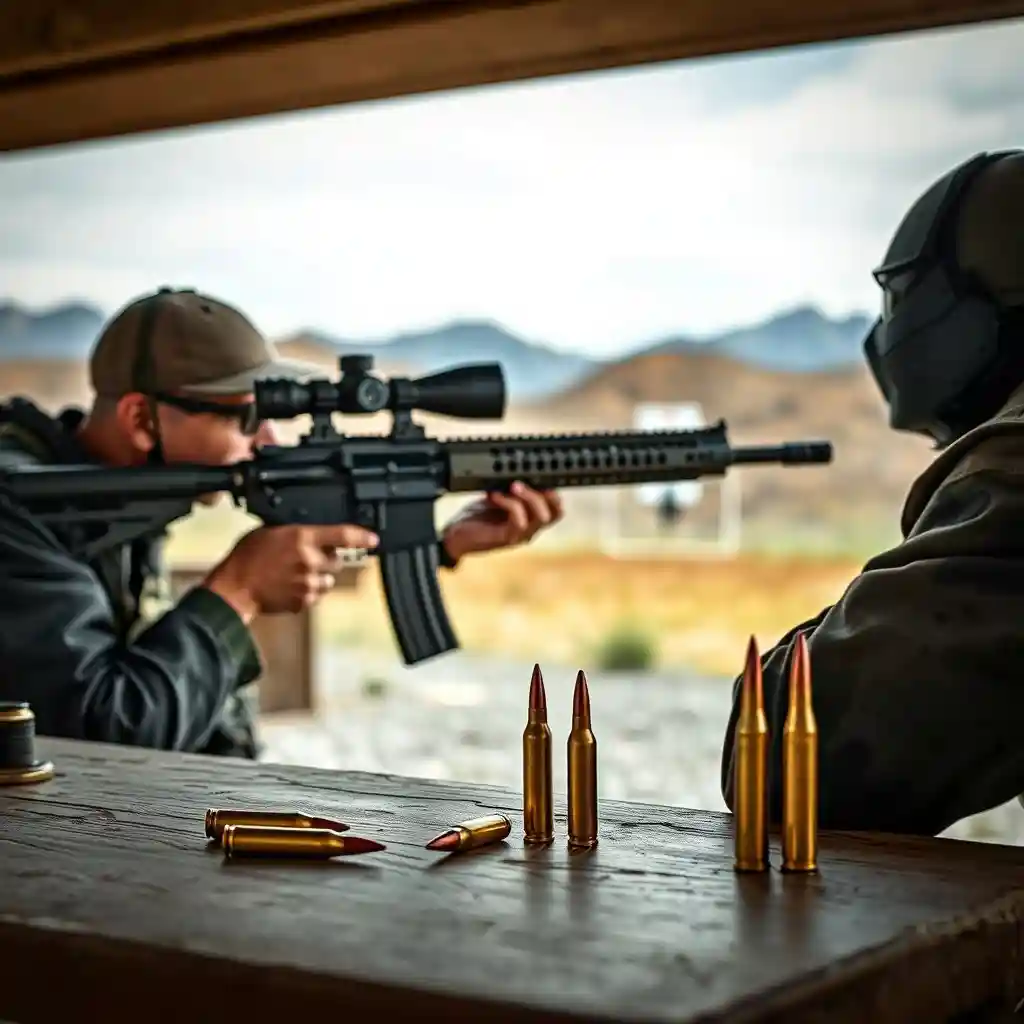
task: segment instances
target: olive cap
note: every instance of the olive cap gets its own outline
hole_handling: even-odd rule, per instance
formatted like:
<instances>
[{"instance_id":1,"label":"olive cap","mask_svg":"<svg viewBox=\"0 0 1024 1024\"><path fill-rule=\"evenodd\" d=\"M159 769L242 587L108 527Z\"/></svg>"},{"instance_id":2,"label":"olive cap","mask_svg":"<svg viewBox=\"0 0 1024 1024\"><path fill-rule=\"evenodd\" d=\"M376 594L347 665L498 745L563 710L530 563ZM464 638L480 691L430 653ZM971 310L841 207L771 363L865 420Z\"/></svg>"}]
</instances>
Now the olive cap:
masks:
<instances>
[{"instance_id":1,"label":"olive cap","mask_svg":"<svg viewBox=\"0 0 1024 1024\"><path fill-rule=\"evenodd\" d=\"M192 290L165 288L133 300L106 323L93 347L89 368L91 384L97 395L114 399L133 392L194 394L198 396L237 395L252 392L256 381L267 378L300 379L323 373L316 365L281 358L274 344L261 334L245 315L227 303Z\"/></svg>"}]
</instances>

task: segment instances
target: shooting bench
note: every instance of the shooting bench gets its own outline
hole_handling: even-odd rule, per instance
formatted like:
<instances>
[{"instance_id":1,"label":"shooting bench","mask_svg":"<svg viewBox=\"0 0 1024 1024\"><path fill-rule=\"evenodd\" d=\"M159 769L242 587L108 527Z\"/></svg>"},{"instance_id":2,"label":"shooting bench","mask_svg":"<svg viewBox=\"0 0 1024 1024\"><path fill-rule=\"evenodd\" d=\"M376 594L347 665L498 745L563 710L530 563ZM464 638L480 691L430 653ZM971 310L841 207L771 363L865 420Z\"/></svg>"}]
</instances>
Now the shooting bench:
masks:
<instances>
[{"instance_id":1,"label":"shooting bench","mask_svg":"<svg viewBox=\"0 0 1024 1024\"><path fill-rule=\"evenodd\" d=\"M730 815L603 801L600 847L571 857L565 847L564 807L556 805L558 840L548 849L523 848L519 794L495 788L273 765L39 738L39 754L54 761L58 775L46 784L0 789L0 1018L25 1024L61 1019L118 1022L221 1021L228 1019L470 1021L491 1024L806 1022L900 1024L934 1021L996 1021L1023 993L1024 850L952 840L823 833L819 876L734 875ZM202 835L206 807L304 809L345 819L354 833L387 842L386 852L325 863L226 862ZM424 843L448 824L497 809L509 813L515 828L505 844L446 859L423 849Z\"/></svg>"},{"instance_id":2,"label":"shooting bench","mask_svg":"<svg viewBox=\"0 0 1024 1024\"><path fill-rule=\"evenodd\" d=\"M253 622L252 633L264 660L265 671L257 685L260 712L313 711L315 703L315 676L317 661L317 645L315 609L305 609L299 613L261 616ZM199 583L210 571L211 565L195 563L179 563L170 565L171 590L177 596ZM350 591L356 587L363 565L353 564L336 573L335 591Z\"/></svg>"}]
</instances>

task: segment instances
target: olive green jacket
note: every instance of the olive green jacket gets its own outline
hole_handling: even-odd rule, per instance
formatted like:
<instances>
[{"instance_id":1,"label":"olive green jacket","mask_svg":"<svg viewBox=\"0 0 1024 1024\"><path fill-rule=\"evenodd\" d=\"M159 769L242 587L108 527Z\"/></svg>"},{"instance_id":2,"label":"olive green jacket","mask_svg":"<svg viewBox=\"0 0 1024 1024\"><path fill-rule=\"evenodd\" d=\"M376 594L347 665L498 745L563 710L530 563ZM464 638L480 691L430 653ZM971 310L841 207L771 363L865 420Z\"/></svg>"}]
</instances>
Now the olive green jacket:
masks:
<instances>
[{"instance_id":1,"label":"olive green jacket","mask_svg":"<svg viewBox=\"0 0 1024 1024\"><path fill-rule=\"evenodd\" d=\"M811 656L814 708L819 730L820 826L935 835L960 819L1005 803L1024 791L1024 427L1024 386L1020 387L997 415L944 450L911 487L902 515L903 542L869 561L835 604L790 632L762 658L766 710L771 734L769 776L770 817L777 823L781 816L781 739L788 703L788 674L796 634L804 632ZM732 807L733 734L738 713L738 679L723 752L722 789L728 806Z\"/></svg>"},{"instance_id":2,"label":"olive green jacket","mask_svg":"<svg viewBox=\"0 0 1024 1024\"><path fill-rule=\"evenodd\" d=\"M0 496L0 700L31 702L39 734L176 750L248 757L257 756L248 686L261 672L261 661L249 630L231 607L212 592L198 587L175 602L170 595L159 536L113 549L88 564L71 555L62 533L39 524L27 511ZM56 422L23 400L17 423L0 416L0 471L44 463L89 461L74 439L81 412L68 409Z\"/></svg>"}]
</instances>

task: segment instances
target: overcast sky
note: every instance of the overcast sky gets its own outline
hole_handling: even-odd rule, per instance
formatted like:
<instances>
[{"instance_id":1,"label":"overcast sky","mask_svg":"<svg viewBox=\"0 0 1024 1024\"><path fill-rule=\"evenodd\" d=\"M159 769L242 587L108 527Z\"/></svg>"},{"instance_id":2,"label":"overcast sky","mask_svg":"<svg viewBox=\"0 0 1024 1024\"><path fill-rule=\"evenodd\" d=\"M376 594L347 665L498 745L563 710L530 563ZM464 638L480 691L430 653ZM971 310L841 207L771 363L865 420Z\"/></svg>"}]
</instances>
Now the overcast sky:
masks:
<instances>
[{"instance_id":1,"label":"overcast sky","mask_svg":"<svg viewBox=\"0 0 1024 1024\"><path fill-rule=\"evenodd\" d=\"M529 338L607 355L670 332L704 333L751 321L805 301L834 314L877 308L871 274L905 208L933 178L976 151L1024 144L1024 20L968 29L548 80L392 101L0 158L0 293L38 308L66 298L88 298L110 314L131 297L164 283L197 287L239 304L271 335L306 327L368 339L466 316L494 319Z\"/></svg>"}]
</instances>

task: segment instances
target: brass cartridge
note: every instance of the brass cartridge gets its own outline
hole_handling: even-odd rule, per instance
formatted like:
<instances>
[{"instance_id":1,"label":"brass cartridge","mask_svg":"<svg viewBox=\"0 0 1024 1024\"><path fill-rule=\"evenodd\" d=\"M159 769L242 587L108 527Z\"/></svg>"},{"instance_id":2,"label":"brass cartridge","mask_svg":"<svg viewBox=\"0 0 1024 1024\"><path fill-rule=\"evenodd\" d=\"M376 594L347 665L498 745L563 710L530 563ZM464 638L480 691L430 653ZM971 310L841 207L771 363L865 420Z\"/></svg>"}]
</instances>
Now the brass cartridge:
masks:
<instances>
[{"instance_id":1,"label":"brass cartridge","mask_svg":"<svg viewBox=\"0 0 1024 1024\"><path fill-rule=\"evenodd\" d=\"M545 689L539 665L535 665L530 687L528 721L522 737L523 759L523 811L524 841L529 844L546 844L554 839L552 764L552 734L548 724Z\"/></svg>"},{"instance_id":2,"label":"brass cartridge","mask_svg":"<svg viewBox=\"0 0 1024 1024\"><path fill-rule=\"evenodd\" d=\"M813 872L817 870L818 788L818 734L812 700L810 658L805 638L801 632L796 641L790 670L788 711L783 730L783 859L782 870L788 872Z\"/></svg>"},{"instance_id":3,"label":"brass cartridge","mask_svg":"<svg viewBox=\"0 0 1024 1024\"><path fill-rule=\"evenodd\" d=\"M740 708L736 727L734 747L734 869L740 872L762 872L769 870L767 815L767 783L769 732L764 707L760 657L755 637L750 636L741 688Z\"/></svg>"},{"instance_id":4,"label":"brass cartridge","mask_svg":"<svg viewBox=\"0 0 1024 1024\"><path fill-rule=\"evenodd\" d=\"M451 827L426 844L427 849L444 852L463 852L503 841L511 832L511 820L503 814L497 813L468 820Z\"/></svg>"},{"instance_id":5,"label":"brass cartridge","mask_svg":"<svg viewBox=\"0 0 1024 1024\"><path fill-rule=\"evenodd\" d=\"M382 844L359 836L347 836L330 829L295 828L243 825L228 825L223 829L222 842L225 858L260 858L325 860L337 857L379 851L387 848Z\"/></svg>"},{"instance_id":6,"label":"brass cartridge","mask_svg":"<svg viewBox=\"0 0 1024 1024\"><path fill-rule=\"evenodd\" d=\"M568 780L568 841L570 846L577 848L589 848L598 844L597 743L591 724L591 707L586 673L581 669L578 673L574 690L572 724L567 744Z\"/></svg>"}]
</instances>

